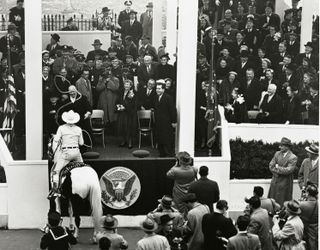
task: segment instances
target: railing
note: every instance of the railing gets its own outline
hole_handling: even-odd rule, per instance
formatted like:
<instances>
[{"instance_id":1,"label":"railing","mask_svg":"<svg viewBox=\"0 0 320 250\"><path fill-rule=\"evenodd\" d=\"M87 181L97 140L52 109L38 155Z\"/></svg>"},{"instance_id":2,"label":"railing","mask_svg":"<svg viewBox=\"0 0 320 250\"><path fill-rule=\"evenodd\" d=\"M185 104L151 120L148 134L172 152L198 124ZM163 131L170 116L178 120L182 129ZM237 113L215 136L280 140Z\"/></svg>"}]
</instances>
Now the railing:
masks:
<instances>
[{"instance_id":1,"label":"railing","mask_svg":"<svg viewBox=\"0 0 320 250\"><path fill-rule=\"evenodd\" d=\"M7 26L9 22L9 15L7 14L0 14L0 19L1 17L0 24L0 31L5 31L7 30Z\"/></svg>"}]
</instances>

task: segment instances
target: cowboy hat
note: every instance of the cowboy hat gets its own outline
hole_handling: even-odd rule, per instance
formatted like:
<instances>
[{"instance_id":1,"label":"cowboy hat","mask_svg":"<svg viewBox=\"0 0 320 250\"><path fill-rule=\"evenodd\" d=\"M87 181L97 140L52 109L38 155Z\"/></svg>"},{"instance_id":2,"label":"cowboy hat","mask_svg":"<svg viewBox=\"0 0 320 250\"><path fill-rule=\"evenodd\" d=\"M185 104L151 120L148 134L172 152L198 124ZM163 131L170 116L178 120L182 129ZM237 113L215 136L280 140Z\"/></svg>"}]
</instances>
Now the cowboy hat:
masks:
<instances>
[{"instance_id":1,"label":"cowboy hat","mask_svg":"<svg viewBox=\"0 0 320 250\"><path fill-rule=\"evenodd\" d=\"M184 152L179 152L176 157L179 162L179 164L189 165L192 164L193 160L191 156L187 152L183 151Z\"/></svg>"},{"instance_id":2,"label":"cowboy hat","mask_svg":"<svg viewBox=\"0 0 320 250\"><path fill-rule=\"evenodd\" d=\"M281 145L290 146L292 145L291 140L285 137L283 137L280 142Z\"/></svg>"},{"instance_id":3,"label":"cowboy hat","mask_svg":"<svg viewBox=\"0 0 320 250\"><path fill-rule=\"evenodd\" d=\"M290 214L299 215L301 212L300 206L298 201L294 200L290 201L288 201L284 202L284 206L286 209Z\"/></svg>"},{"instance_id":4,"label":"cowboy hat","mask_svg":"<svg viewBox=\"0 0 320 250\"><path fill-rule=\"evenodd\" d=\"M306 147L305 150L308 152L312 154L314 154L318 155L319 154L318 150L319 152L319 148L318 145L317 145L313 143L312 144Z\"/></svg>"},{"instance_id":5,"label":"cowboy hat","mask_svg":"<svg viewBox=\"0 0 320 250\"><path fill-rule=\"evenodd\" d=\"M140 223L140 226L143 231L148 232L153 232L157 230L158 226L158 224L153 220L149 218L146 218L145 220Z\"/></svg>"},{"instance_id":6,"label":"cowboy hat","mask_svg":"<svg viewBox=\"0 0 320 250\"><path fill-rule=\"evenodd\" d=\"M117 228L118 224L118 220L110 214L107 214L103 219L103 223L102 227L106 229L113 229Z\"/></svg>"},{"instance_id":7,"label":"cowboy hat","mask_svg":"<svg viewBox=\"0 0 320 250\"><path fill-rule=\"evenodd\" d=\"M69 124L73 124L77 123L80 119L80 115L72 110L71 110L67 112L64 112L62 115L62 119L65 123Z\"/></svg>"}]
</instances>

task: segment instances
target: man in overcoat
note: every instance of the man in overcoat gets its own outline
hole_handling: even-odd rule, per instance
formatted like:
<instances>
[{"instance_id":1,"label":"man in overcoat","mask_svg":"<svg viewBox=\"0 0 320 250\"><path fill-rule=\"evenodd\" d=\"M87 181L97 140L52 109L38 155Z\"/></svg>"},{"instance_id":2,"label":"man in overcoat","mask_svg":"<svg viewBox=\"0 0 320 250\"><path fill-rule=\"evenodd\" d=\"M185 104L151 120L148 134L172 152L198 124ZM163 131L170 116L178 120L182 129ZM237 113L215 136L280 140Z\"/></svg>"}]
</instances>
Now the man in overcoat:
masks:
<instances>
[{"instance_id":1,"label":"man in overcoat","mask_svg":"<svg viewBox=\"0 0 320 250\"><path fill-rule=\"evenodd\" d=\"M173 149L174 141L174 128L176 127L177 117L177 111L175 106L173 100L170 95L164 93L165 89L165 83L157 83L156 88L157 97L155 103L155 108L154 112L155 118L155 128L156 140L157 140L160 157L169 157L174 156L174 147Z\"/></svg>"},{"instance_id":2,"label":"man in overcoat","mask_svg":"<svg viewBox=\"0 0 320 250\"><path fill-rule=\"evenodd\" d=\"M142 25L143 32L143 36L150 37L151 41L152 40L153 22L153 4L154 3L150 2L146 5L147 10L145 12L141 14L140 18L140 22Z\"/></svg>"},{"instance_id":3,"label":"man in overcoat","mask_svg":"<svg viewBox=\"0 0 320 250\"><path fill-rule=\"evenodd\" d=\"M293 173L296 167L297 160L297 156L292 153L290 149L291 142L288 138L284 137L281 140L279 148L280 148L280 151L277 151L269 164L269 168L273 175L269 191L268 198L273 198L278 203L282 206L284 202L292 200L293 186Z\"/></svg>"}]
</instances>

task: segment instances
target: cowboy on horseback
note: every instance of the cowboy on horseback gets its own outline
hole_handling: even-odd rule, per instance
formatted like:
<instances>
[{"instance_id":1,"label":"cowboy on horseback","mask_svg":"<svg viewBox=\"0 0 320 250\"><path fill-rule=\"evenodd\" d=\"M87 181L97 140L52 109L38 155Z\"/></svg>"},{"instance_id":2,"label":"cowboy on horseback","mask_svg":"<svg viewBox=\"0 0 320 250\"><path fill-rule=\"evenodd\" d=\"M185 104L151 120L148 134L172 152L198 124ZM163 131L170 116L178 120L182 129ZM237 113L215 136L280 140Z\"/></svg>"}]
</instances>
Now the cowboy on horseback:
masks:
<instances>
[{"instance_id":1,"label":"cowboy on horseback","mask_svg":"<svg viewBox=\"0 0 320 250\"><path fill-rule=\"evenodd\" d=\"M75 125L80 119L80 115L72 110L62 113L62 120L66 123L59 126L59 127L53 141L53 149L55 149L54 160L54 164L51 170L51 177L52 189L48 197L49 199L56 196L60 196L59 187L60 177L60 173L63 168L71 161L79 162L83 162L79 147L84 144L84 138L83 140L82 130L79 126Z\"/></svg>"}]
</instances>

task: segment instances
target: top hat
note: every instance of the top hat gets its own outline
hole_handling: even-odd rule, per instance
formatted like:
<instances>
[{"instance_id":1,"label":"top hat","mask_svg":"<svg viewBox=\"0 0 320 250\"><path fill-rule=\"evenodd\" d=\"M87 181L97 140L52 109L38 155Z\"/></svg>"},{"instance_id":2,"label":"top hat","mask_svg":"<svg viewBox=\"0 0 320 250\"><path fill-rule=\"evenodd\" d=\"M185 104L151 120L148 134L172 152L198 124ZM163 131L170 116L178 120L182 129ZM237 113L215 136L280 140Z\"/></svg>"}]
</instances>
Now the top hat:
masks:
<instances>
[{"instance_id":1,"label":"top hat","mask_svg":"<svg viewBox=\"0 0 320 250\"><path fill-rule=\"evenodd\" d=\"M303 46L307 46L313 48L314 47L312 42L308 41L310 42L308 42Z\"/></svg>"},{"instance_id":2,"label":"top hat","mask_svg":"<svg viewBox=\"0 0 320 250\"><path fill-rule=\"evenodd\" d=\"M319 148L318 145L317 145L313 143L312 144L306 147L305 150L308 152L312 154L314 154L318 155L319 154L318 150L319 152Z\"/></svg>"},{"instance_id":3,"label":"top hat","mask_svg":"<svg viewBox=\"0 0 320 250\"><path fill-rule=\"evenodd\" d=\"M157 230L158 226L158 224L153 220L149 218L146 218L145 220L140 223L141 230L142 229L144 230L142 231L149 232L153 232Z\"/></svg>"},{"instance_id":4,"label":"top hat","mask_svg":"<svg viewBox=\"0 0 320 250\"><path fill-rule=\"evenodd\" d=\"M132 5L132 1L128 0L126 0L124 3L124 5Z\"/></svg>"},{"instance_id":5,"label":"top hat","mask_svg":"<svg viewBox=\"0 0 320 250\"><path fill-rule=\"evenodd\" d=\"M298 201L294 200L290 201L288 201L284 202L284 206L289 213L296 215L300 214L301 212L300 206Z\"/></svg>"},{"instance_id":6,"label":"top hat","mask_svg":"<svg viewBox=\"0 0 320 250\"><path fill-rule=\"evenodd\" d=\"M176 157L180 164L181 163L185 165L190 165L193 161L192 157L187 152L183 151L184 152L179 152L176 156Z\"/></svg>"},{"instance_id":7,"label":"top hat","mask_svg":"<svg viewBox=\"0 0 320 250\"><path fill-rule=\"evenodd\" d=\"M111 10L107 7L103 7L102 9L102 13L107 12L109 12Z\"/></svg>"},{"instance_id":8,"label":"top hat","mask_svg":"<svg viewBox=\"0 0 320 250\"><path fill-rule=\"evenodd\" d=\"M153 2L149 2L146 6L146 7L150 7L153 8Z\"/></svg>"},{"instance_id":9,"label":"top hat","mask_svg":"<svg viewBox=\"0 0 320 250\"><path fill-rule=\"evenodd\" d=\"M187 193L185 197L181 199L183 200L182 201L186 203L189 202L193 202L197 201L197 198L195 193Z\"/></svg>"},{"instance_id":10,"label":"top hat","mask_svg":"<svg viewBox=\"0 0 320 250\"><path fill-rule=\"evenodd\" d=\"M160 199L158 201L160 204L166 208L170 208L172 206L173 200L170 196L165 195Z\"/></svg>"},{"instance_id":11,"label":"top hat","mask_svg":"<svg viewBox=\"0 0 320 250\"><path fill-rule=\"evenodd\" d=\"M95 45L102 45L101 41L99 40L101 39L95 39L92 45L94 46Z\"/></svg>"},{"instance_id":12,"label":"top hat","mask_svg":"<svg viewBox=\"0 0 320 250\"><path fill-rule=\"evenodd\" d=\"M51 37L56 41L59 42L60 40L60 36L56 33L52 34L51 33Z\"/></svg>"},{"instance_id":13,"label":"top hat","mask_svg":"<svg viewBox=\"0 0 320 250\"><path fill-rule=\"evenodd\" d=\"M67 112L64 112L62 115L62 119L65 123L69 124L73 124L77 123L80 119L80 115L72 110L71 110Z\"/></svg>"},{"instance_id":14,"label":"top hat","mask_svg":"<svg viewBox=\"0 0 320 250\"><path fill-rule=\"evenodd\" d=\"M285 137L283 137L280 142L281 145L290 146L292 145L291 140Z\"/></svg>"},{"instance_id":15,"label":"top hat","mask_svg":"<svg viewBox=\"0 0 320 250\"><path fill-rule=\"evenodd\" d=\"M175 218L173 216L172 218L169 214L165 214L161 216L160 219L160 224L163 225L164 225L170 221L171 221Z\"/></svg>"},{"instance_id":16,"label":"top hat","mask_svg":"<svg viewBox=\"0 0 320 250\"><path fill-rule=\"evenodd\" d=\"M103 219L103 223L102 227L108 229L113 229L117 227L118 225L118 220L110 214L107 214Z\"/></svg>"}]
</instances>

